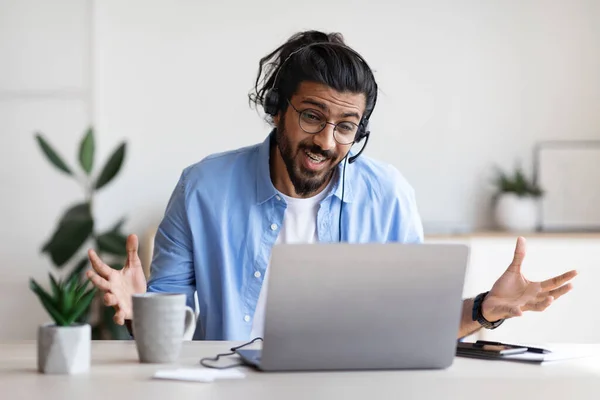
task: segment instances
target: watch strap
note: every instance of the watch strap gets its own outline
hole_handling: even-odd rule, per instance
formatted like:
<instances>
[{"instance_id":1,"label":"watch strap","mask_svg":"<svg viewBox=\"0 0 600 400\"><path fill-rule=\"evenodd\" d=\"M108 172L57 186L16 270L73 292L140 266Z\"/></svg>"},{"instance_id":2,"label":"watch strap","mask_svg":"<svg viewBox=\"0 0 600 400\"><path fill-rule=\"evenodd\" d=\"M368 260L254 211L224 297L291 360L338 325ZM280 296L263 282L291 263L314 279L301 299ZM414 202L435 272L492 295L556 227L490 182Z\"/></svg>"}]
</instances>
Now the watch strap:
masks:
<instances>
[{"instance_id":1,"label":"watch strap","mask_svg":"<svg viewBox=\"0 0 600 400\"><path fill-rule=\"evenodd\" d=\"M480 294L475 297L472 312L472 317L473 321L477 321L481 326L487 329L495 329L501 325L505 321L502 319L495 321L489 321L485 319L482 313L482 305L485 298L489 293L489 291Z\"/></svg>"}]
</instances>

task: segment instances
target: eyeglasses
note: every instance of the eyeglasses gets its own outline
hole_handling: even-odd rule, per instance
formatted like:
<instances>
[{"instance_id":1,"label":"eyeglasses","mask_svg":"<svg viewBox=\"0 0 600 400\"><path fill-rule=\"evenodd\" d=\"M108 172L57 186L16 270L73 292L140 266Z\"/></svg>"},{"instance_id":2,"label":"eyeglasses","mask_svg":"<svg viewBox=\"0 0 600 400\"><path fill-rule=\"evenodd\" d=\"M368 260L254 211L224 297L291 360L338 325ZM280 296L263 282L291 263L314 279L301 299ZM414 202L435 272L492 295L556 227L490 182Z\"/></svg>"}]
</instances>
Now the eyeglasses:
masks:
<instances>
[{"instance_id":1,"label":"eyeglasses","mask_svg":"<svg viewBox=\"0 0 600 400\"><path fill-rule=\"evenodd\" d=\"M288 102L293 109L299 114L299 125L304 132L311 134L316 134L322 131L328 124L334 126L333 134L335 141L343 145L347 145L354 142L359 128L357 124L349 121L343 121L336 124L327 121L327 118L319 111L312 109L305 109L301 111L295 108L293 104L288 99Z\"/></svg>"}]
</instances>

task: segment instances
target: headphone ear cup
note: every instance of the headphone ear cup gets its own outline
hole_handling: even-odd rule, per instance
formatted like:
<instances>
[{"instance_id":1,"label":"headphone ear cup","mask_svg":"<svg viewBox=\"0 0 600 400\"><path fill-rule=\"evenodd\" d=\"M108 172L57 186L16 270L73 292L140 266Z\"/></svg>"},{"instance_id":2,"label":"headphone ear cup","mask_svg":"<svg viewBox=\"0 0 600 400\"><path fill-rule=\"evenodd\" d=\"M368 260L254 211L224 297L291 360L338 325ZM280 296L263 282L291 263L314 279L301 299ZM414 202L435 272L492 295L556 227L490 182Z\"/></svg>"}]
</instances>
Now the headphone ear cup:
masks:
<instances>
[{"instance_id":1,"label":"headphone ear cup","mask_svg":"<svg viewBox=\"0 0 600 400\"><path fill-rule=\"evenodd\" d=\"M361 141L367 136L370 134L369 127L369 121L363 119L360 123L356 138L357 143Z\"/></svg>"},{"instance_id":2,"label":"headphone ear cup","mask_svg":"<svg viewBox=\"0 0 600 400\"><path fill-rule=\"evenodd\" d=\"M265 96L264 102L263 106L266 113L272 116L276 116L278 112L279 106L279 95L277 91L273 90L269 90Z\"/></svg>"}]
</instances>

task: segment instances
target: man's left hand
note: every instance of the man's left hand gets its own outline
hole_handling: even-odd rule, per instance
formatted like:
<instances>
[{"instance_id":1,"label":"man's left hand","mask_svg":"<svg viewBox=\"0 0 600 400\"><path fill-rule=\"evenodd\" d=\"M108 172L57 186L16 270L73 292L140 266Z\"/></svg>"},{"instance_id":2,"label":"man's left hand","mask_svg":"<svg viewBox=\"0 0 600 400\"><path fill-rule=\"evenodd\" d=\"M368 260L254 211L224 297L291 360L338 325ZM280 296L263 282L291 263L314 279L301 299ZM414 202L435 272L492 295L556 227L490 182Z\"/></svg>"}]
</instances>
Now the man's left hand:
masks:
<instances>
[{"instance_id":1,"label":"man's left hand","mask_svg":"<svg viewBox=\"0 0 600 400\"><path fill-rule=\"evenodd\" d=\"M577 275L577 271L572 270L556 277L540 282L532 282L526 279L521 272L521 268L526 252L526 240L522 237L518 237L513 260L509 267L495 283L483 302L482 307L482 313L485 319L491 322L512 317L521 316L524 311L543 311L559 298L572 289L572 283L566 283Z\"/></svg>"}]
</instances>

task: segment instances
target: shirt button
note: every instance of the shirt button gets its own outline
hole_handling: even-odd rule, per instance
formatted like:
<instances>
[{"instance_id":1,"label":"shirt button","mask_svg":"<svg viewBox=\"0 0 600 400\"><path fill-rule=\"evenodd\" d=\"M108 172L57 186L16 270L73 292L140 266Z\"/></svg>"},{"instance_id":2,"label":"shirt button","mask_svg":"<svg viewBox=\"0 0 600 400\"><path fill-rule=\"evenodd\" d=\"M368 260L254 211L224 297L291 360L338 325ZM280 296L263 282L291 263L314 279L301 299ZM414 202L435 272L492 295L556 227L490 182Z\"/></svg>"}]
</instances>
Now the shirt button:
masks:
<instances>
[{"instance_id":1,"label":"shirt button","mask_svg":"<svg viewBox=\"0 0 600 400\"><path fill-rule=\"evenodd\" d=\"M254 274L254 275L256 278L260 278L261 277L261 273L260 271L256 271Z\"/></svg>"},{"instance_id":2,"label":"shirt button","mask_svg":"<svg viewBox=\"0 0 600 400\"><path fill-rule=\"evenodd\" d=\"M250 316L249 315L245 315L244 317L244 321L247 322L251 321L250 320Z\"/></svg>"},{"instance_id":3,"label":"shirt button","mask_svg":"<svg viewBox=\"0 0 600 400\"><path fill-rule=\"evenodd\" d=\"M274 224L271 224L270 228L272 228L270 229L274 231L278 228L277 224L273 223Z\"/></svg>"},{"instance_id":4,"label":"shirt button","mask_svg":"<svg viewBox=\"0 0 600 400\"><path fill-rule=\"evenodd\" d=\"M282 198L278 195L276 195L276 198L279 202L281 199Z\"/></svg>"}]
</instances>

